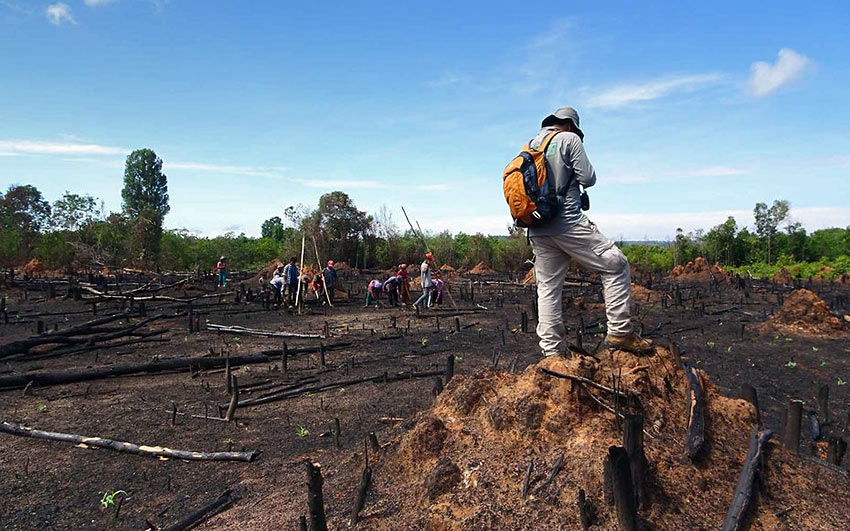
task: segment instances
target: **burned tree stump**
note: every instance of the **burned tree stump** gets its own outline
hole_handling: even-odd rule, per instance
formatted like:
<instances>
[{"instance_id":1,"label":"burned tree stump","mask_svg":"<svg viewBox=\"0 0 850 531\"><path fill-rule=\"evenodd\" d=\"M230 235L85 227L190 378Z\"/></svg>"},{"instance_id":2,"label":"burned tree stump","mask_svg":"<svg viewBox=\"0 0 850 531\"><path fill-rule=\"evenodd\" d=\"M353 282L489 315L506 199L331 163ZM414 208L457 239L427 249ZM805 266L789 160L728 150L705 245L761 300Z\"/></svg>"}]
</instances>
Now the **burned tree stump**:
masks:
<instances>
[{"instance_id":1,"label":"burned tree stump","mask_svg":"<svg viewBox=\"0 0 850 531\"><path fill-rule=\"evenodd\" d=\"M225 416L225 420L229 422L234 420L239 398L239 390L238 385L237 378L234 374L231 378L231 399Z\"/></svg>"},{"instance_id":2,"label":"burned tree stump","mask_svg":"<svg viewBox=\"0 0 850 531\"><path fill-rule=\"evenodd\" d=\"M320 464L308 461L306 465L308 484L308 503L310 518L310 527L311 531L327 531L327 525L322 491L323 481Z\"/></svg>"},{"instance_id":3,"label":"burned tree stump","mask_svg":"<svg viewBox=\"0 0 850 531\"><path fill-rule=\"evenodd\" d=\"M754 387L748 384L744 384L741 386L740 397L753 405L755 409L756 413L756 424L761 425L760 413L757 392Z\"/></svg>"},{"instance_id":4,"label":"burned tree stump","mask_svg":"<svg viewBox=\"0 0 850 531\"><path fill-rule=\"evenodd\" d=\"M606 461L606 467L609 471L611 480L611 492L619 526L624 531L636 531L638 527L637 507L635 501L635 493L632 485L629 455L623 447L611 446Z\"/></svg>"},{"instance_id":5,"label":"burned tree stump","mask_svg":"<svg viewBox=\"0 0 850 531\"><path fill-rule=\"evenodd\" d=\"M637 506L645 508L648 504L648 502L645 490L645 481L646 459L644 451L643 430L643 415L635 415L627 414L625 417L625 427L624 432L623 445L629 456L631 475Z\"/></svg>"},{"instance_id":6,"label":"burned tree stump","mask_svg":"<svg viewBox=\"0 0 850 531\"><path fill-rule=\"evenodd\" d=\"M687 426L687 434L685 448L685 453L689 459L694 460L700 455L704 446L704 428L706 403L702 382L699 375L693 367L686 363L684 365L689 385L687 397L687 409L688 413Z\"/></svg>"},{"instance_id":7,"label":"burned tree stump","mask_svg":"<svg viewBox=\"0 0 850 531\"><path fill-rule=\"evenodd\" d=\"M753 496L753 484L756 476L761 473L765 445L772 434L772 430L766 430L759 435L758 426L754 424L751 434L749 450L742 469L732 502L721 527L721 531L736 531L745 528L748 510Z\"/></svg>"},{"instance_id":8,"label":"burned tree stump","mask_svg":"<svg viewBox=\"0 0 850 531\"><path fill-rule=\"evenodd\" d=\"M579 489L577 496L577 504L579 512L579 518L583 531L587 531L591 526L593 518L593 512L591 506L587 501L585 492L583 489Z\"/></svg>"},{"instance_id":9,"label":"burned tree stump","mask_svg":"<svg viewBox=\"0 0 850 531\"><path fill-rule=\"evenodd\" d=\"M445 372L445 384L447 385L453 377L454 373L455 356L456 355L452 354L447 357Z\"/></svg>"}]
</instances>

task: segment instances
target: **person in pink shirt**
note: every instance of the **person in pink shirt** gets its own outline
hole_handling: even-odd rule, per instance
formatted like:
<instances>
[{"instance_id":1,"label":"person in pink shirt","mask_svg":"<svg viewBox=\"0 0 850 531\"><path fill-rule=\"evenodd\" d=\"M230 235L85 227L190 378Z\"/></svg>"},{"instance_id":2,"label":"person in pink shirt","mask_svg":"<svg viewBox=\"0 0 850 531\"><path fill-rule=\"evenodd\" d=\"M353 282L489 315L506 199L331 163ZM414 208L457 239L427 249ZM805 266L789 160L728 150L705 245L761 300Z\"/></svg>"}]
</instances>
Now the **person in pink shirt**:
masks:
<instances>
[{"instance_id":1,"label":"person in pink shirt","mask_svg":"<svg viewBox=\"0 0 850 531\"><path fill-rule=\"evenodd\" d=\"M379 306L378 301L382 292L383 288L383 284L377 279L373 279L367 286L366 301L366 305L363 307L368 307L374 301L376 309Z\"/></svg>"},{"instance_id":2,"label":"person in pink shirt","mask_svg":"<svg viewBox=\"0 0 850 531\"><path fill-rule=\"evenodd\" d=\"M226 257L222 255L216 266L218 277L218 287L225 287L227 282L227 270Z\"/></svg>"}]
</instances>

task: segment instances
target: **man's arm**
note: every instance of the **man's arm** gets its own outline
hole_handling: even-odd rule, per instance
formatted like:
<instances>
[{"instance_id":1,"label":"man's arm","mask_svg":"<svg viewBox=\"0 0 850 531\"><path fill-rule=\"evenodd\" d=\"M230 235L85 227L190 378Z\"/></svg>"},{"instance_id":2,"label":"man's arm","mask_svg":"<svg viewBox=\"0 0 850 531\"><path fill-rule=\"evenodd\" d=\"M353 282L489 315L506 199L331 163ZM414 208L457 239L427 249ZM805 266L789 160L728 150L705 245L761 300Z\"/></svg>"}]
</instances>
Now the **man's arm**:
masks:
<instances>
[{"instance_id":1,"label":"man's arm","mask_svg":"<svg viewBox=\"0 0 850 531\"><path fill-rule=\"evenodd\" d=\"M596 182L596 176L595 171L588 158L581 140L576 134L567 134L568 141L563 143L563 147L567 148L567 153L562 152L562 156L569 161L573 169L577 182L586 188L593 186Z\"/></svg>"}]
</instances>

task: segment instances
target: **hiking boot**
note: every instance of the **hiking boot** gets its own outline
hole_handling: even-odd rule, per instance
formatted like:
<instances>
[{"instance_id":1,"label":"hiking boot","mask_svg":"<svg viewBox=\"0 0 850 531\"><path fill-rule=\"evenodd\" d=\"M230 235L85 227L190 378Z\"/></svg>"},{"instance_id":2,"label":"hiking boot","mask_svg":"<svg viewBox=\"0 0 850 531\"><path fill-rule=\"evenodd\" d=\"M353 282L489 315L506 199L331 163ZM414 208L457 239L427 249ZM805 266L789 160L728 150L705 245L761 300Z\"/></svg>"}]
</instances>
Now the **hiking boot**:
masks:
<instances>
[{"instance_id":1,"label":"hiking boot","mask_svg":"<svg viewBox=\"0 0 850 531\"><path fill-rule=\"evenodd\" d=\"M624 336L618 336L607 334L604 343L607 348L621 350L640 355L643 354L650 354L655 350L651 340L645 339L632 332Z\"/></svg>"}]
</instances>

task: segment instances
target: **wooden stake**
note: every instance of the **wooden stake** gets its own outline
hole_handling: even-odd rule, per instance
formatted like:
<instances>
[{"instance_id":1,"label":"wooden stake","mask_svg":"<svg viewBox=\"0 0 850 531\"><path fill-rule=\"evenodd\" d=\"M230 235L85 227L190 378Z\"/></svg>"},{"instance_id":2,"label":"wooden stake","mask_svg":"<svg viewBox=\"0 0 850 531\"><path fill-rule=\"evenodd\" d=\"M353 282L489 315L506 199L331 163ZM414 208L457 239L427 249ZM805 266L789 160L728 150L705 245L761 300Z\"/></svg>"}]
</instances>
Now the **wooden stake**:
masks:
<instances>
[{"instance_id":1,"label":"wooden stake","mask_svg":"<svg viewBox=\"0 0 850 531\"><path fill-rule=\"evenodd\" d=\"M238 402L239 396L239 391L237 378L234 374L231 378L232 381L231 386L232 390L230 403L225 416L225 420L229 422L234 420Z\"/></svg>"},{"instance_id":2,"label":"wooden stake","mask_svg":"<svg viewBox=\"0 0 850 531\"><path fill-rule=\"evenodd\" d=\"M624 448L611 445L607 458L610 469L611 484L614 504L620 529L624 531L636 531L638 527L637 508L635 502L635 496L631 478L631 473L628 454Z\"/></svg>"},{"instance_id":3,"label":"wooden stake","mask_svg":"<svg viewBox=\"0 0 850 531\"><path fill-rule=\"evenodd\" d=\"M356 525L359 520L359 514L365 506L366 499L371 483L372 469L367 464L364 468L358 488L356 493L355 500L350 519L350 525Z\"/></svg>"},{"instance_id":4,"label":"wooden stake","mask_svg":"<svg viewBox=\"0 0 850 531\"><path fill-rule=\"evenodd\" d=\"M829 409L828 405L829 399L829 385L823 385L819 387L817 404L818 402L818 416L823 424L825 425L829 423Z\"/></svg>"},{"instance_id":5,"label":"wooden stake","mask_svg":"<svg viewBox=\"0 0 850 531\"><path fill-rule=\"evenodd\" d=\"M799 453L799 441L801 421L802 409L803 401L792 399L789 402L786 418L783 442L787 449L793 453Z\"/></svg>"},{"instance_id":6,"label":"wooden stake","mask_svg":"<svg viewBox=\"0 0 850 531\"><path fill-rule=\"evenodd\" d=\"M455 356L454 354L450 354L447 358L445 373L445 384L448 384L452 378L454 374Z\"/></svg>"}]
</instances>

